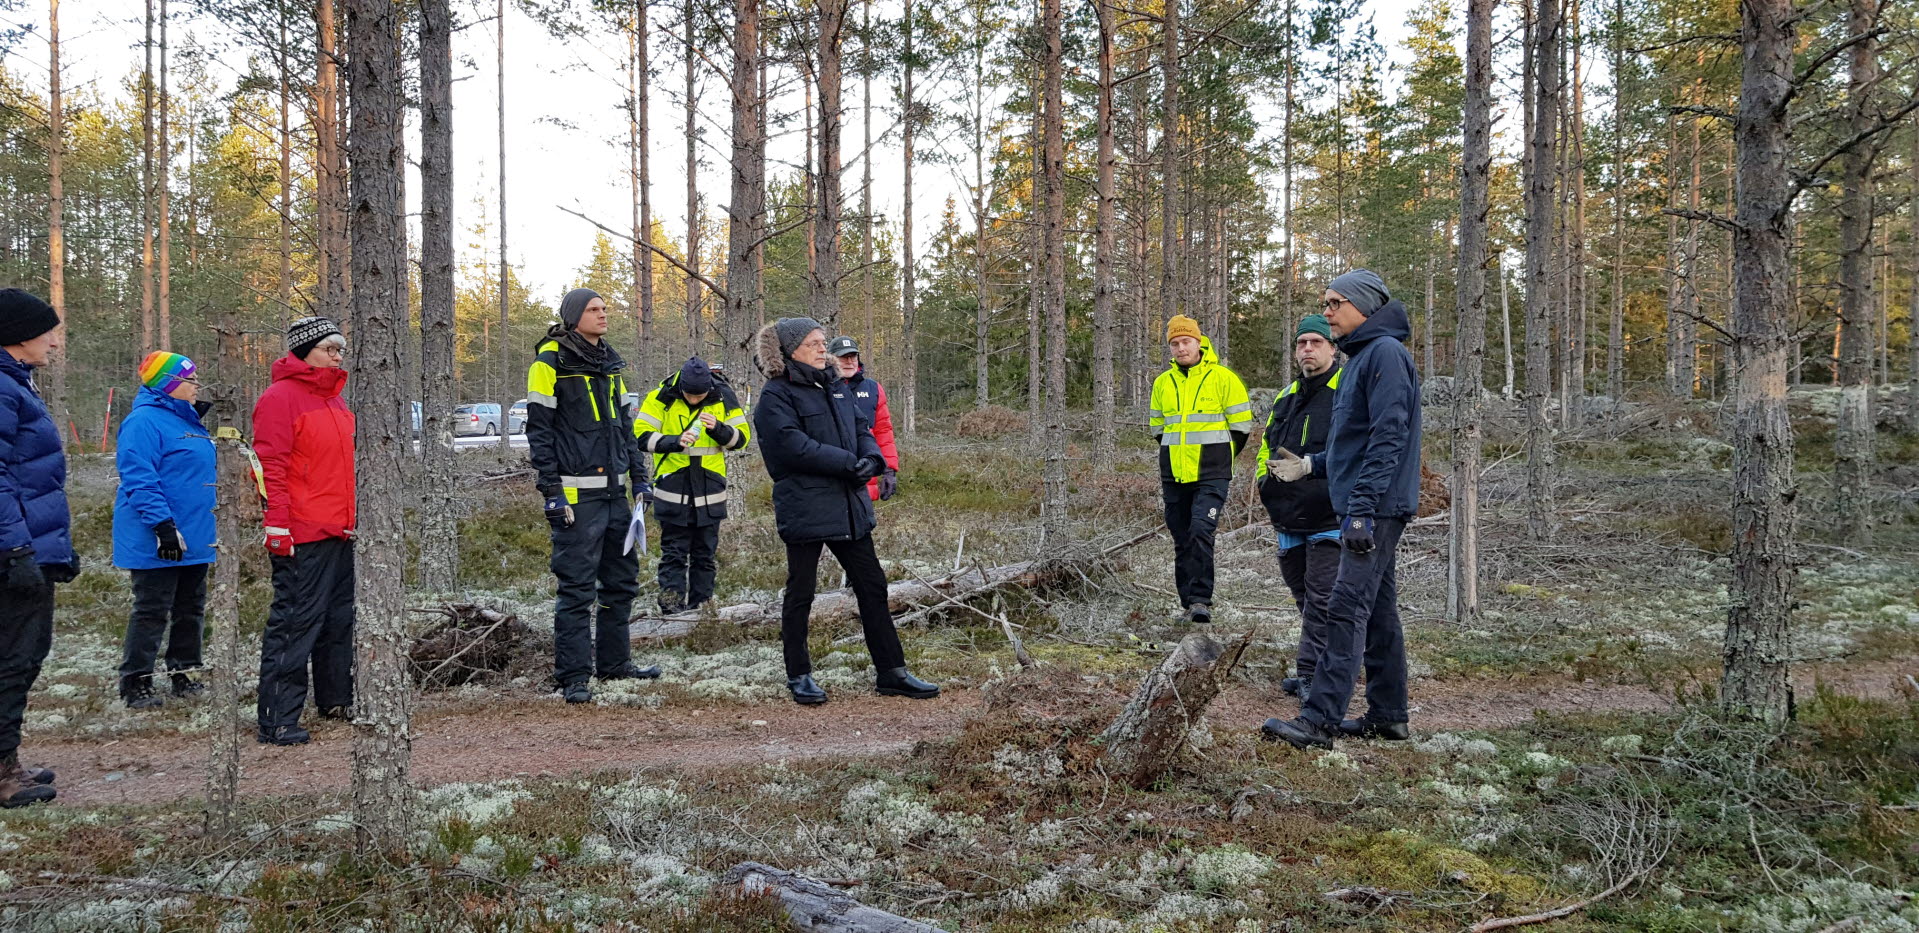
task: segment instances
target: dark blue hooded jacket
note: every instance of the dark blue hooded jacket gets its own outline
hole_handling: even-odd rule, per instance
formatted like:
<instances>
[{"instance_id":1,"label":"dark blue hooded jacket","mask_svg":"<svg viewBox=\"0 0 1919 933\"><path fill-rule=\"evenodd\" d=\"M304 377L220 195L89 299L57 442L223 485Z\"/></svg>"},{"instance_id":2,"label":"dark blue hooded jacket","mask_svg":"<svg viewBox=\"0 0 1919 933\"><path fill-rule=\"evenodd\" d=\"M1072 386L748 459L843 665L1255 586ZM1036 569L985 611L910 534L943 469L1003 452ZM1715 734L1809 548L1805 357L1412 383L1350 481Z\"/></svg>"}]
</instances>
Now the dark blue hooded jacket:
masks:
<instances>
[{"instance_id":1,"label":"dark blue hooded jacket","mask_svg":"<svg viewBox=\"0 0 1919 933\"><path fill-rule=\"evenodd\" d=\"M1417 513L1420 475L1421 416L1419 378L1412 355L1404 342L1412 334L1406 310L1400 302L1392 299L1336 344L1348 356L1335 397L1330 436L1323 461L1334 508L1339 515L1410 519Z\"/></svg>"},{"instance_id":2,"label":"dark blue hooded jacket","mask_svg":"<svg viewBox=\"0 0 1919 933\"><path fill-rule=\"evenodd\" d=\"M114 565L123 569L144 570L212 563L215 559L216 454L209 433L190 404L151 387L141 387L130 414L122 421L115 455L120 479L113 512ZM182 560L175 562L159 560L153 527L171 518L187 546Z\"/></svg>"},{"instance_id":3,"label":"dark blue hooded jacket","mask_svg":"<svg viewBox=\"0 0 1919 933\"><path fill-rule=\"evenodd\" d=\"M74 564L77 560L71 543L69 510L65 490L67 467L58 430L32 383L28 368L0 349L0 552L31 545L38 565Z\"/></svg>"},{"instance_id":4,"label":"dark blue hooded jacket","mask_svg":"<svg viewBox=\"0 0 1919 933\"><path fill-rule=\"evenodd\" d=\"M756 340L756 360L767 380L753 408L753 433L773 482L772 501L778 533L783 541L792 544L839 540L857 540L871 533L875 525L875 514L865 478L854 473L859 462L869 456L885 459L869 425L848 393L833 393L838 376L830 369L816 370L793 363L780 346L776 322L764 326Z\"/></svg>"}]
</instances>

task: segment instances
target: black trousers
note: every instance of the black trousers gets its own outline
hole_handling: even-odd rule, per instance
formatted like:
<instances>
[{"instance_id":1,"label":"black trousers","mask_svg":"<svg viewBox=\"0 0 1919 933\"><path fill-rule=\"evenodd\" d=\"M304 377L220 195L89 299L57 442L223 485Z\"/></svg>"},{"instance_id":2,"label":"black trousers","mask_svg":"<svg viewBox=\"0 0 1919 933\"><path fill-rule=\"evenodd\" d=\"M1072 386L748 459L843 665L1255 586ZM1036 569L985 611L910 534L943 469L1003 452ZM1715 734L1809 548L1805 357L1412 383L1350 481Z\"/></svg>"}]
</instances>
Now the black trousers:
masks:
<instances>
[{"instance_id":1,"label":"black trousers","mask_svg":"<svg viewBox=\"0 0 1919 933\"><path fill-rule=\"evenodd\" d=\"M1193 483L1162 483L1165 522L1174 542L1176 587L1182 607L1188 607L1196 603L1211 605L1215 575L1215 534L1229 485L1229 480L1204 480Z\"/></svg>"},{"instance_id":2,"label":"black trousers","mask_svg":"<svg viewBox=\"0 0 1919 933\"><path fill-rule=\"evenodd\" d=\"M782 606L782 640L785 666L789 679L812 672L808 643L810 612L816 594L819 557L823 547L831 550L845 572L858 604L865 641L876 669L881 672L905 666L904 652L890 613L886 579L869 534L853 541L787 543L788 573Z\"/></svg>"},{"instance_id":3,"label":"black trousers","mask_svg":"<svg viewBox=\"0 0 1919 933\"><path fill-rule=\"evenodd\" d=\"M661 554L657 575L660 602L664 606L682 605L690 610L713 598L717 568L716 561L719 527L718 523L700 526L661 523L659 527Z\"/></svg>"},{"instance_id":4,"label":"black trousers","mask_svg":"<svg viewBox=\"0 0 1919 933\"><path fill-rule=\"evenodd\" d=\"M14 754L20 743L21 729L30 689L36 680L50 648L53 624L54 584L44 583L29 590L0 588L0 761Z\"/></svg>"},{"instance_id":5,"label":"black trousers","mask_svg":"<svg viewBox=\"0 0 1919 933\"><path fill-rule=\"evenodd\" d=\"M329 538L297 545L293 557L271 556L274 597L263 637L257 708L258 727L266 734L279 727L297 725L306 702L311 666L313 699L319 709L353 704L353 632L356 616L354 545L350 539Z\"/></svg>"},{"instance_id":6,"label":"black trousers","mask_svg":"<svg viewBox=\"0 0 1919 933\"><path fill-rule=\"evenodd\" d=\"M165 663L169 673L201 668L208 563L173 567L130 570L133 605L123 643L123 660L119 670L123 693L131 678L150 676L154 672L162 636L167 640Z\"/></svg>"},{"instance_id":7,"label":"black trousers","mask_svg":"<svg viewBox=\"0 0 1919 933\"><path fill-rule=\"evenodd\" d=\"M552 527L550 568L556 577L555 634L555 682L562 686L586 681L592 674L611 672L630 662L629 622L632 604L638 592L638 552L622 553L625 537L632 518L631 504L622 496L584 499L572 505L576 522L569 528Z\"/></svg>"},{"instance_id":8,"label":"black trousers","mask_svg":"<svg viewBox=\"0 0 1919 933\"><path fill-rule=\"evenodd\" d=\"M1311 541L1279 552L1279 561L1283 578L1291 591L1302 618L1302 628L1296 655L1296 676L1309 681L1313 678L1319 658L1326 644L1327 620L1327 605L1340 567L1342 548L1336 540Z\"/></svg>"},{"instance_id":9,"label":"black trousers","mask_svg":"<svg viewBox=\"0 0 1919 933\"><path fill-rule=\"evenodd\" d=\"M1334 727L1344 718L1362 663L1367 677L1368 718L1384 722L1408 721L1407 668L1403 630L1397 606L1396 547L1406 524L1403 519L1376 518L1374 550L1362 556L1343 549L1338 572L1328 601L1326 643L1318 662L1303 717L1323 727Z\"/></svg>"}]
</instances>

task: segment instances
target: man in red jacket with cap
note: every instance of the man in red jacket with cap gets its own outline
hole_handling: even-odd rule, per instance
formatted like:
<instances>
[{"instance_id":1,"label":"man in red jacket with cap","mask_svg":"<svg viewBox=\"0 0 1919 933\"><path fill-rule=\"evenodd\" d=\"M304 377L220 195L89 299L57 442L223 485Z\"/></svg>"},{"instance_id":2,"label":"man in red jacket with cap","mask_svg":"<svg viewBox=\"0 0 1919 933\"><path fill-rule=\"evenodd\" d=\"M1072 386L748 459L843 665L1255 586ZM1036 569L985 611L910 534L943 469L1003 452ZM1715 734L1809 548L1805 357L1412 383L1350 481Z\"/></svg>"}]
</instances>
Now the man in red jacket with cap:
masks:
<instances>
[{"instance_id":1,"label":"man in red jacket with cap","mask_svg":"<svg viewBox=\"0 0 1919 933\"><path fill-rule=\"evenodd\" d=\"M353 628L355 620L354 536L356 499L353 416L339 396L348 376L342 365L347 345L336 324L323 316L295 320L287 330L288 354L271 365L272 382L257 402L253 413L254 447L261 464L266 495L265 544L271 556L274 597L263 639L257 710L259 743L291 746L307 742L310 734L298 724L306 701L310 662L316 706L324 717L350 721L353 701Z\"/></svg>"}]
</instances>

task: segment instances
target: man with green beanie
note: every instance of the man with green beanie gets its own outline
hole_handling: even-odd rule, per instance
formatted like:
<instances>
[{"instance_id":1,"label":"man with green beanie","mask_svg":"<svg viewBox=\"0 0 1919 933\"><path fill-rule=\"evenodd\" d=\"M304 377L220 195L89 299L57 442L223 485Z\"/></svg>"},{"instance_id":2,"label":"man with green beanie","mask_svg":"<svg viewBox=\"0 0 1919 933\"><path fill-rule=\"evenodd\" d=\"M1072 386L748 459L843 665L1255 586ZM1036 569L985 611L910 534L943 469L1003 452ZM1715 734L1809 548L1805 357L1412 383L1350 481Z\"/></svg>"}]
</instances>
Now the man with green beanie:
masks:
<instances>
[{"instance_id":1,"label":"man with green beanie","mask_svg":"<svg viewBox=\"0 0 1919 933\"><path fill-rule=\"evenodd\" d=\"M1331 426L1334 398L1340 376L1329 324L1322 315L1304 316L1295 331L1294 354L1302 375L1276 396L1257 458L1256 483L1276 533L1281 573L1294 598L1302 621L1296 659L1296 675L1281 681L1285 693L1304 697L1325 642L1325 612L1340 560L1340 528L1325 478L1311 478L1310 458L1324 454Z\"/></svg>"}]
</instances>

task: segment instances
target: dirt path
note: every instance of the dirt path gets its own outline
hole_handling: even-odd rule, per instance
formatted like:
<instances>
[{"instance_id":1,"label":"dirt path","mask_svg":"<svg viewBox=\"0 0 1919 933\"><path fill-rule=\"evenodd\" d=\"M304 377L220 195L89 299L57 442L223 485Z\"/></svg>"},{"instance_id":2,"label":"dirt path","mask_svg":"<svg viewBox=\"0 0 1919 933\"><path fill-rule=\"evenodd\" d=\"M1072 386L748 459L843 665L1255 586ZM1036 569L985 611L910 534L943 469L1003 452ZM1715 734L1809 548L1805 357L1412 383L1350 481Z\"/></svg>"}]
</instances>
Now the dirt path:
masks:
<instances>
[{"instance_id":1,"label":"dirt path","mask_svg":"<svg viewBox=\"0 0 1919 933\"><path fill-rule=\"evenodd\" d=\"M918 741L957 732L983 705L979 692L959 689L938 700L924 702L874 696L840 697L817 709L788 704L653 711L611 707L569 708L555 701L509 703L483 711L427 712L415 721L414 774L422 785L651 767L701 769L840 756L851 758L909 752ZM33 762L58 768L60 802L75 804L152 803L201 794L207 738L177 735L95 742L77 741L33 743L25 750ZM1530 681L1427 681L1414 685L1414 725L1421 731L1498 728L1528 722L1537 709L1557 712L1654 711L1671 708L1671 696L1639 685ZM289 748L245 746L241 792L250 796L283 796L343 790L350 780L351 732L344 724L324 723L308 745ZM1793 677L1803 698L1817 678L1846 694L1893 696L1907 673L1919 673L1919 659L1905 658L1851 665L1807 665ZM1272 689L1241 687L1226 692L1208 714L1215 725L1252 727L1269 715L1293 715L1297 703Z\"/></svg>"}]
</instances>

